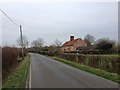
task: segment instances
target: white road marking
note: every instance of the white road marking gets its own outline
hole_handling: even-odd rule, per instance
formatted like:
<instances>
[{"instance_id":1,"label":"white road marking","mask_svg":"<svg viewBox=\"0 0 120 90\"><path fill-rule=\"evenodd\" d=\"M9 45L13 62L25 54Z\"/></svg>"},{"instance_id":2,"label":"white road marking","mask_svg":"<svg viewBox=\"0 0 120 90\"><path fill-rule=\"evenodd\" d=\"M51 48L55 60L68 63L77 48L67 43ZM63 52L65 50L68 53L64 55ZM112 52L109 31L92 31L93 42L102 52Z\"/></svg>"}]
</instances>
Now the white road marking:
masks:
<instances>
[{"instance_id":1,"label":"white road marking","mask_svg":"<svg viewBox=\"0 0 120 90\"><path fill-rule=\"evenodd\" d=\"M29 88L31 88L31 62L30 64L30 68L29 71L30 69L29 76Z\"/></svg>"}]
</instances>

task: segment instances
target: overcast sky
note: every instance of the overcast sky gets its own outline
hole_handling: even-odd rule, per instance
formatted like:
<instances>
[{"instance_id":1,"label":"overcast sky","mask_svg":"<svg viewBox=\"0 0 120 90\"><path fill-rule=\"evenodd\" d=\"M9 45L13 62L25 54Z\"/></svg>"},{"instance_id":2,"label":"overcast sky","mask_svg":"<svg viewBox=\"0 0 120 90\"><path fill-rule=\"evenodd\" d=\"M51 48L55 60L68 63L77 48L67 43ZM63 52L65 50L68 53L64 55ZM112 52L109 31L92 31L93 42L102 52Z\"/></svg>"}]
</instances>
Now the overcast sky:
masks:
<instances>
[{"instance_id":1,"label":"overcast sky","mask_svg":"<svg viewBox=\"0 0 120 90\"><path fill-rule=\"evenodd\" d=\"M118 38L118 3L116 2L76 2L78 1L72 2L68 2L70 1L64 2L49 2L45 1L47 2L11 2L2 4L2 8L1 8L8 16L12 18L12 20L19 25L22 25L23 30L23 34L27 36L30 42L38 38L42 38L46 43L45 45L49 45L53 43L55 39L57 39L63 42L63 43L68 40L69 40L69 36L74 35L76 39L77 38L84 38L86 34L90 34L94 36L96 40L104 37L109 38L112 40L117 40ZM5 15L2 15L2 25L3 34L2 32L3 38L3 43L6 44L15 45L16 43L16 39L18 38L19 34L19 27L15 26Z\"/></svg>"}]
</instances>

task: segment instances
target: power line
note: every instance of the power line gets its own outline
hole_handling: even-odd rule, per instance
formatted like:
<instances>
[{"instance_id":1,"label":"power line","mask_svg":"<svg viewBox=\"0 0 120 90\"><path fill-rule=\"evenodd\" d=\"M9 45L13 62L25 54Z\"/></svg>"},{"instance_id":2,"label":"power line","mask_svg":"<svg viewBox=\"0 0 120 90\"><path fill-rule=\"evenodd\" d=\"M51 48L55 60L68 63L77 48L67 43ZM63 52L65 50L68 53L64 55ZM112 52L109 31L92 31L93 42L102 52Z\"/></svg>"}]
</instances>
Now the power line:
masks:
<instances>
[{"instance_id":1,"label":"power line","mask_svg":"<svg viewBox=\"0 0 120 90\"><path fill-rule=\"evenodd\" d=\"M24 58L24 54L23 45L23 39L22 32L22 28L20 24L20 33L21 37L22 49L22 60ZM1 10L3 14L11 21L18 27L18 25L8 16L5 12L0 9L0 12Z\"/></svg>"},{"instance_id":2,"label":"power line","mask_svg":"<svg viewBox=\"0 0 120 90\"><path fill-rule=\"evenodd\" d=\"M11 21L18 27L18 25L7 15L4 11L0 9L1 12Z\"/></svg>"}]
</instances>

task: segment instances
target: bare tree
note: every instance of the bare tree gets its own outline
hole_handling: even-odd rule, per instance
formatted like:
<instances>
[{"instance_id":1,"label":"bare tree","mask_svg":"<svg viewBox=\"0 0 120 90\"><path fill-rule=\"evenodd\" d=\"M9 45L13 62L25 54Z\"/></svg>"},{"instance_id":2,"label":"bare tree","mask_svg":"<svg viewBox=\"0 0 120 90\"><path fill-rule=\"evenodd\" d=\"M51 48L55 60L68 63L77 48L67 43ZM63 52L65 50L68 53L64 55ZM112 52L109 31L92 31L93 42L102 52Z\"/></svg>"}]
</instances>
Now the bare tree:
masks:
<instances>
[{"instance_id":1,"label":"bare tree","mask_svg":"<svg viewBox=\"0 0 120 90\"><path fill-rule=\"evenodd\" d=\"M87 44L89 46L95 42L95 40L94 36L93 36L89 34L87 34L84 39L84 40Z\"/></svg>"},{"instance_id":2,"label":"bare tree","mask_svg":"<svg viewBox=\"0 0 120 90\"><path fill-rule=\"evenodd\" d=\"M23 48L27 48L29 44L28 38L24 35L23 36ZM21 38L20 36L17 40L17 44L21 47L22 47Z\"/></svg>"},{"instance_id":3,"label":"bare tree","mask_svg":"<svg viewBox=\"0 0 120 90\"><path fill-rule=\"evenodd\" d=\"M42 38L38 38L38 39L33 41L31 44L32 47L35 51L36 52L40 51L43 47L45 42Z\"/></svg>"},{"instance_id":4,"label":"bare tree","mask_svg":"<svg viewBox=\"0 0 120 90\"><path fill-rule=\"evenodd\" d=\"M54 51L59 51L62 44L62 42L60 40L56 39L52 45L50 47L51 50Z\"/></svg>"},{"instance_id":5,"label":"bare tree","mask_svg":"<svg viewBox=\"0 0 120 90\"><path fill-rule=\"evenodd\" d=\"M63 43L59 40L57 38L54 42L53 46L58 47L60 47L62 44Z\"/></svg>"},{"instance_id":6,"label":"bare tree","mask_svg":"<svg viewBox=\"0 0 120 90\"><path fill-rule=\"evenodd\" d=\"M40 48L44 46L45 41L41 38L37 38L39 39L33 41L31 44L32 47Z\"/></svg>"}]
</instances>

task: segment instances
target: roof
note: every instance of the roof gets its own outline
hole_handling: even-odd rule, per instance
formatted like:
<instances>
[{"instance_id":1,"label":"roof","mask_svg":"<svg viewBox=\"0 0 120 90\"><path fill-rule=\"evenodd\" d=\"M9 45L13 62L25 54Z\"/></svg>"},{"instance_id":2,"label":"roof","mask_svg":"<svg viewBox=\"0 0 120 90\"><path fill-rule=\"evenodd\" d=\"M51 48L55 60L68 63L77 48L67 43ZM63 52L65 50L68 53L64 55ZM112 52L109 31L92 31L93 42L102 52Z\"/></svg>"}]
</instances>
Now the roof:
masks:
<instances>
[{"instance_id":1,"label":"roof","mask_svg":"<svg viewBox=\"0 0 120 90\"><path fill-rule=\"evenodd\" d=\"M64 47L67 46L73 46L76 41L79 40L84 41L80 38L76 39L73 39L75 40L65 42L62 46Z\"/></svg>"}]
</instances>

